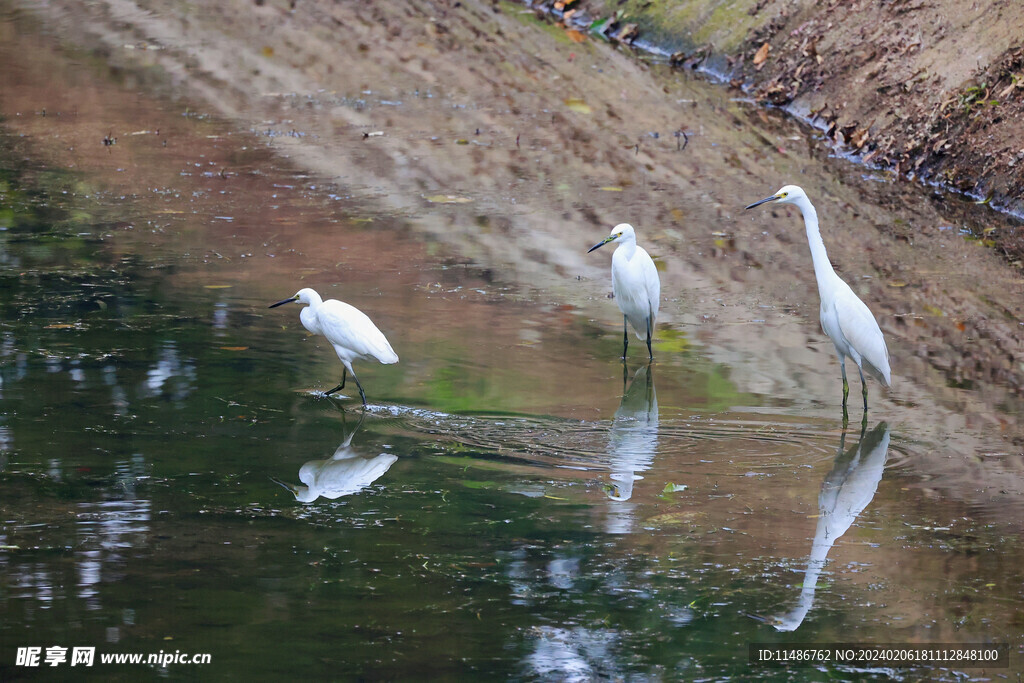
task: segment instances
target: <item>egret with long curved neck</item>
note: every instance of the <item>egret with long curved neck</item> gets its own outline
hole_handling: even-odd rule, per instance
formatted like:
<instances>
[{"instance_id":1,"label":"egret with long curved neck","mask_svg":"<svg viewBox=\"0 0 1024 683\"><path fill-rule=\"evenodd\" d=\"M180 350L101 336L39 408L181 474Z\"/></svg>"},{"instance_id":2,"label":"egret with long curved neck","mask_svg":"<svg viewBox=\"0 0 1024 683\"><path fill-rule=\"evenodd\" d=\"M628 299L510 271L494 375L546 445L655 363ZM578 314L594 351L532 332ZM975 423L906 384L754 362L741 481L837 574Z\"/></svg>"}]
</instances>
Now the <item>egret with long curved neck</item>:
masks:
<instances>
[{"instance_id":1,"label":"egret with long curved neck","mask_svg":"<svg viewBox=\"0 0 1024 683\"><path fill-rule=\"evenodd\" d=\"M300 311L300 319L304 327L311 333L325 336L335 350L344 367L341 383L325 393L329 395L344 388L347 374L351 373L356 382L364 408L367 403L364 391L352 367L352 361L361 358L374 358L384 364L397 363L399 359L383 334L365 314L351 305L332 299L324 301L316 291L310 288L303 288L291 297L270 305L270 309L296 301L308 305Z\"/></svg>"},{"instance_id":2,"label":"egret with long curved neck","mask_svg":"<svg viewBox=\"0 0 1024 683\"><path fill-rule=\"evenodd\" d=\"M820 318L822 329L833 342L842 371L844 420L847 415L847 401L849 390L845 366L846 357L852 358L858 367L861 378L865 412L867 410L867 388L864 376L865 369L887 388L891 385L889 355L883 335L874 317L866 305L835 272L829 260L820 234L817 214L803 189L793 185L787 185L773 195L748 205L748 209L770 202L795 205L802 212L820 298Z\"/></svg>"}]
</instances>

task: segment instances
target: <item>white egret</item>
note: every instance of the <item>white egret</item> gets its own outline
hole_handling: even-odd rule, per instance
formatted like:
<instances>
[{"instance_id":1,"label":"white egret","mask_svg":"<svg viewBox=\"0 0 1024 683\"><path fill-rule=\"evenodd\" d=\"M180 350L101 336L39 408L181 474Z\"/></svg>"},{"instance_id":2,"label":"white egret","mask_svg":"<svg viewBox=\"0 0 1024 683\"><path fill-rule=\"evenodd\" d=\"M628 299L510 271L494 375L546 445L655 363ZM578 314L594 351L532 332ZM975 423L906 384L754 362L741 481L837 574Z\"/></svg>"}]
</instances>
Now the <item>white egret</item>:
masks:
<instances>
[{"instance_id":1,"label":"white egret","mask_svg":"<svg viewBox=\"0 0 1024 683\"><path fill-rule=\"evenodd\" d=\"M329 395L344 388L347 374L351 373L355 380L364 406L367 402L364 391L352 367L352 360L363 358L374 358L384 364L397 363L399 359L383 334L365 314L351 305L332 299L324 301L316 291L310 288L303 288L291 297L270 305L270 309L287 303L296 302L308 304L300 313L300 319L303 325L310 333L324 335L334 348L344 367L342 381L338 386L325 393Z\"/></svg>"},{"instance_id":2,"label":"white egret","mask_svg":"<svg viewBox=\"0 0 1024 683\"><path fill-rule=\"evenodd\" d=\"M848 356L857 364L861 379L865 412L867 408L867 388L864 376L865 369L887 388L891 385L889 355L883 335L874 317L868 308L846 283L835 272L828 258L820 233L816 211L802 188L788 184L773 195L748 205L748 209L770 202L796 205L803 216L820 298L820 321L823 330L832 341L841 366L843 385L843 408L845 417L849 390L844 359Z\"/></svg>"},{"instance_id":3,"label":"white egret","mask_svg":"<svg viewBox=\"0 0 1024 683\"><path fill-rule=\"evenodd\" d=\"M654 359L651 344L659 308L660 292L660 281L656 266L646 250L637 245L634 227L623 222L613 228L609 236L589 249L588 253L606 244L614 242L619 244L612 257L612 288L617 304L624 317L624 339L623 360L628 347L628 324L632 325L638 338L646 341L650 359Z\"/></svg>"}]
</instances>

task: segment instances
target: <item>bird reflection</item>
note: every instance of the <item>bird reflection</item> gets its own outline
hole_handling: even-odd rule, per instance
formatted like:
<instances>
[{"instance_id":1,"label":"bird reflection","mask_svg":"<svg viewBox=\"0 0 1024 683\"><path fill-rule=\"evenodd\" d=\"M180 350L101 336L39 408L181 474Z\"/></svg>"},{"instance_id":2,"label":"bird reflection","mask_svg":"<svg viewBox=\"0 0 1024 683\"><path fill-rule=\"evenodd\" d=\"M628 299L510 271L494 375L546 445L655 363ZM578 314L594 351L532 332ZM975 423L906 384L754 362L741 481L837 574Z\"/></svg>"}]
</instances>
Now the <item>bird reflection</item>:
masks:
<instances>
[{"instance_id":1,"label":"bird reflection","mask_svg":"<svg viewBox=\"0 0 1024 683\"><path fill-rule=\"evenodd\" d=\"M646 471L653 463L658 441L658 407L651 366L646 364L636 371L630 384L626 387L624 373L624 393L619 407L614 416L608 446L611 472L610 477L611 482L606 491L609 499L620 502L629 501L632 496L634 482L643 478L639 473ZM632 525L632 505L618 507L611 511L607 524L609 533L629 533Z\"/></svg>"},{"instance_id":2,"label":"bird reflection","mask_svg":"<svg viewBox=\"0 0 1024 683\"><path fill-rule=\"evenodd\" d=\"M818 577L826 562L828 553L834 544L849 528L873 498L883 474L890 438L889 426L883 421L866 434L866 420L862 425L859 443L844 453L846 432L842 433L839 450L832 469L823 482L819 498L819 517L800 597L796 607L788 613L767 619L778 631L795 631L801 624L812 606Z\"/></svg>"},{"instance_id":3,"label":"bird reflection","mask_svg":"<svg viewBox=\"0 0 1024 683\"><path fill-rule=\"evenodd\" d=\"M274 482L289 490L295 497L298 502L311 503L321 497L332 500L344 496L358 493L386 473L398 458L393 454L381 453L374 457L365 457L356 452L351 446L352 438L363 422L362 416L355 427L348 433L331 458L322 460L312 460L305 463L300 467L298 476L304 485L296 485L271 477Z\"/></svg>"}]
</instances>

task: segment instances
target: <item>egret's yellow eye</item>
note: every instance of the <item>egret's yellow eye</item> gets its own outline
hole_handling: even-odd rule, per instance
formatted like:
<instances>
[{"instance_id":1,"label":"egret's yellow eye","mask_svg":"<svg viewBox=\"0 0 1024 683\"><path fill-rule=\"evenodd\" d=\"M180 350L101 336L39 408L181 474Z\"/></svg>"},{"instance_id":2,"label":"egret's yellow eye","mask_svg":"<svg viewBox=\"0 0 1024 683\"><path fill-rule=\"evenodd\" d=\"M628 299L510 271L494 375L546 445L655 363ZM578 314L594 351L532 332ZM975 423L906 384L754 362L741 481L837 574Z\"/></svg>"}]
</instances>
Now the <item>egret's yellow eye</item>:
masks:
<instances>
[{"instance_id":1,"label":"egret's yellow eye","mask_svg":"<svg viewBox=\"0 0 1024 683\"><path fill-rule=\"evenodd\" d=\"M779 195L784 198L784 197L788 196L788 192L783 192Z\"/></svg>"},{"instance_id":2,"label":"egret's yellow eye","mask_svg":"<svg viewBox=\"0 0 1024 683\"><path fill-rule=\"evenodd\" d=\"M617 235L617 237L620 237L624 234L621 232L620 231Z\"/></svg>"}]
</instances>

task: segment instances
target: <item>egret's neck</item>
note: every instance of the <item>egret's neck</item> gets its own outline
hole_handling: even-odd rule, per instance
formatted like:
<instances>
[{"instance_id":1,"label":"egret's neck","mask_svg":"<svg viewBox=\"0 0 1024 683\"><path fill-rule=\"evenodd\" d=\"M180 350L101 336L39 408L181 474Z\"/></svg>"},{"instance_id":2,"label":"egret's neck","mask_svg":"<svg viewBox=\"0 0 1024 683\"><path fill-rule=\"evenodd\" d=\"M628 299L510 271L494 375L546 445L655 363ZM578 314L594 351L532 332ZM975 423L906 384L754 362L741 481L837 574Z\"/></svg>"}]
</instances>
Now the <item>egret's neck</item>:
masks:
<instances>
[{"instance_id":1,"label":"egret's neck","mask_svg":"<svg viewBox=\"0 0 1024 683\"><path fill-rule=\"evenodd\" d=\"M303 308L300 313L300 321L307 330L313 334L321 334L321 330L317 314L318 309L322 303L322 298L316 293L309 294L309 305Z\"/></svg>"},{"instance_id":2,"label":"egret's neck","mask_svg":"<svg viewBox=\"0 0 1024 683\"><path fill-rule=\"evenodd\" d=\"M621 252L624 257L628 260L631 260L636 252L637 248L637 244L635 239L622 241L616 249L616 252Z\"/></svg>"},{"instance_id":3,"label":"egret's neck","mask_svg":"<svg viewBox=\"0 0 1024 683\"><path fill-rule=\"evenodd\" d=\"M310 299L309 303L309 307L314 310L322 304L323 300L317 292L310 290L306 290L307 292L306 296Z\"/></svg>"},{"instance_id":4,"label":"egret's neck","mask_svg":"<svg viewBox=\"0 0 1024 683\"><path fill-rule=\"evenodd\" d=\"M801 211L805 222L805 228L820 296L822 295L824 285L832 279L838 278L828 258L824 244L820 234L817 214L815 209L808 199L802 198L796 204Z\"/></svg>"}]
</instances>

